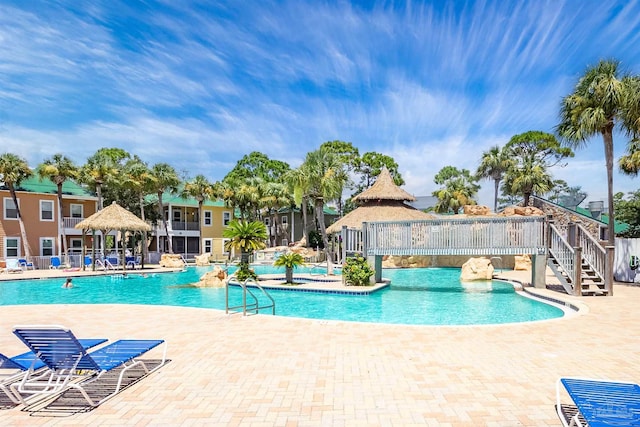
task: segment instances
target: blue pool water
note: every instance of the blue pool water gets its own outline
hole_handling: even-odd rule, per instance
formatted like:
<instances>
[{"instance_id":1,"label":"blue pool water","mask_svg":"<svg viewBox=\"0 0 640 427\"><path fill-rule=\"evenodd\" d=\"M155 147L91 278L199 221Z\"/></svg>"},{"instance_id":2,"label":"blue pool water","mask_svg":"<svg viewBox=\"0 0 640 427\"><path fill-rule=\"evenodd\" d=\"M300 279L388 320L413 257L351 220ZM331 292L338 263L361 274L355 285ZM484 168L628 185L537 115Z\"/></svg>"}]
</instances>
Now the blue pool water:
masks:
<instances>
[{"instance_id":1,"label":"blue pool water","mask_svg":"<svg viewBox=\"0 0 640 427\"><path fill-rule=\"evenodd\" d=\"M270 294L276 300L276 315L321 319L400 324L453 325L510 323L562 317L563 313L559 308L524 297L516 293L510 284L498 281L476 282L472 285L461 284L459 280L460 269L438 268L384 270L383 276L392 280L391 286L368 295L352 295L271 290ZM225 290L216 288L196 288L187 285L198 281L209 268L188 268L185 272L153 274L146 278L131 273L125 278L114 276L78 277L73 279L74 288L62 289L63 279L5 281L0 283L0 305L43 304L95 304L100 303L166 305L225 309ZM231 287L231 305L239 305L241 293L239 288Z\"/></svg>"}]
</instances>

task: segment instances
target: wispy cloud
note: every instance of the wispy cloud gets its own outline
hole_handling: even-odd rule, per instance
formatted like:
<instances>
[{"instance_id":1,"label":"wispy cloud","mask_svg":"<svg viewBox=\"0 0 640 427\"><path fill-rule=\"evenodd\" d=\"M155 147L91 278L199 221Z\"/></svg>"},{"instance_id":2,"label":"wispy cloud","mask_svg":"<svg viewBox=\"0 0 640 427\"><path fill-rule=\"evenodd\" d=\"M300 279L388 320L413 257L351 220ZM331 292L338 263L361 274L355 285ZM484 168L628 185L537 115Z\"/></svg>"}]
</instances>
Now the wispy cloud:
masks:
<instances>
[{"instance_id":1,"label":"wispy cloud","mask_svg":"<svg viewBox=\"0 0 640 427\"><path fill-rule=\"evenodd\" d=\"M152 163L166 160L177 168L219 179L245 154L256 149L295 166L324 140L341 139L353 142L362 152L377 151L394 156L411 192L429 195L434 188L433 175L447 164L474 170L482 151L506 143L512 135L534 129L554 131L560 99L569 92L586 66L604 57L618 57L630 71L640 72L640 1L476 1L462 2L421 1L401 3L375 2L370 3L293 1L209 2L96 2L76 4L40 1L28 2L8 1L0 16L0 143L4 149L24 156L34 165L57 151L72 155L81 163L101 146L120 146ZM592 192L605 186L585 171L599 163L601 143L596 140L564 169L553 173ZM638 185L629 178L616 176L616 186L626 190ZM618 152L625 147L623 137L616 140Z\"/></svg>"}]
</instances>

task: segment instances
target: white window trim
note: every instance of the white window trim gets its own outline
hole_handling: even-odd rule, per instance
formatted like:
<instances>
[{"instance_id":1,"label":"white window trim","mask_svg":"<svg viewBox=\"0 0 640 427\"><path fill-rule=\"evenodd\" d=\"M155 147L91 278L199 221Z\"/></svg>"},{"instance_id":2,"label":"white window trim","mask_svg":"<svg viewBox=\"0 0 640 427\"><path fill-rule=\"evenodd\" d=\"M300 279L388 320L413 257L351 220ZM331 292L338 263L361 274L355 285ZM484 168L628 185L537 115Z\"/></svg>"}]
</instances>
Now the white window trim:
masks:
<instances>
[{"instance_id":1,"label":"white window trim","mask_svg":"<svg viewBox=\"0 0 640 427\"><path fill-rule=\"evenodd\" d=\"M20 237L4 237L4 258L13 257L13 255L8 255L7 250L8 246L7 242L10 240L16 240L17 244L17 253L16 258L21 257L21 241Z\"/></svg>"},{"instance_id":2,"label":"white window trim","mask_svg":"<svg viewBox=\"0 0 640 427\"><path fill-rule=\"evenodd\" d=\"M56 239L53 237L40 237L39 242L40 240L40 256L52 256L56 255ZM51 251L52 251L51 255L45 255L44 252L44 241L48 240L52 241L51 242Z\"/></svg>"},{"instance_id":3,"label":"white window trim","mask_svg":"<svg viewBox=\"0 0 640 427\"><path fill-rule=\"evenodd\" d=\"M269 227L271 225L270 222L270 217L266 217L265 216L264 221L265 226Z\"/></svg>"},{"instance_id":4,"label":"white window trim","mask_svg":"<svg viewBox=\"0 0 640 427\"><path fill-rule=\"evenodd\" d=\"M68 250L71 251L77 249L82 249L82 238L71 238L69 239L69 243ZM76 248L73 244L74 242L78 242L78 241L80 242L80 246Z\"/></svg>"},{"instance_id":5,"label":"white window trim","mask_svg":"<svg viewBox=\"0 0 640 427\"><path fill-rule=\"evenodd\" d=\"M228 224L232 219L231 212L229 211L223 211L222 216L222 223L223 227L229 226L228 225ZM227 223L225 223L225 216L228 216Z\"/></svg>"},{"instance_id":6,"label":"white window trim","mask_svg":"<svg viewBox=\"0 0 640 427\"><path fill-rule=\"evenodd\" d=\"M70 206L70 216L73 217L73 208L76 207L80 207L80 217L77 218L84 218L84 205L82 204L77 204L71 203Z\"/></svg>"},{"instance_id":7,"label":"white window trim","mask_svg":"<svg viewBox=\"0 0 640 427\"><path fill-rule=\"evenodd\" d=\"M40 217L40 221L45 222L53 222L57 219L55 219L56 215L55 214L55 202L51 200L40 200L39 203L40 213L39 211ZM51 208L52 218L50 219L44 219L43 216L43 212L44 212L43 208L43 204L46 204L44 203L49 203L51 204Z\"/></svg>"},{"instance_id":8,"label":"white window trim","mask_svg":"<svg viewBox=\"0 0 640 427\"><path fill-rule=\"evenodd\" d=\"M225 250L225 246L226 242L230 241L232 239L227 238L223 238L222 241L222 252L224 255L228 255L229 253L230 252Z\"/></svg>"},{"instance_id":9,"label":"white window trim","mask_svg":"<svg viewBox=\"0 0 640 427\"><path fill-rule=\"evenodd\" d=\"M213 253L213 239L209 238L205 238L204 240L203 238L203 253L210 252L208 253ZM207 247L208 245L209 249L207 251Z\"/></svg>"},{"instance_id":10,"label":"white window trim","mask_svg":"<svg viewBox=\"0 0 640 427\"><path fill-rule=\"evenodd\" d=\"M212 227L213 225L213 212L210 210L204 210L203 213L203 226L208 227Z\"/></svg>"},{"instance_id":11,"label":"white window trim","mask_svg":"<svg viewBox=\"0 0 640 427\"><path fill-rule=\"evenodd\" d=\"M13 199L10 197L5 197L3 200L3 219L6 220L18 220L17 215L16 218L7 217L6 215L7 209L7 201L9 201L12 203L13 203ZM18 208L20 205L20 200L21 199L17 198L18 204Z\"/></svg>"},{"instance_id":12,"label":"white window trim","mask_svg":"<svg viewBox=\"0 0 640 427\"><path fill-rule=\"evenodd\" d=\"M281 217L281 224L288 224L288 216L284 215L282 216Z\"/></svg>"}]
</instances>

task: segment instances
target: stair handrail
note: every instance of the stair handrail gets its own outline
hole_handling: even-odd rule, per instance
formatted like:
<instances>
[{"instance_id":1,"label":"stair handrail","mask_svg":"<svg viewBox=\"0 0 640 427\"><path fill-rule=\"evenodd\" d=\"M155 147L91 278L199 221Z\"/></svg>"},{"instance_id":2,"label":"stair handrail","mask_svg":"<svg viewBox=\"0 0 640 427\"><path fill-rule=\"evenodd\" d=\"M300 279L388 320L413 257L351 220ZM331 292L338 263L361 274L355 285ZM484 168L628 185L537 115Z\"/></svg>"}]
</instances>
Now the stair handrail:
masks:
<instances>
[{"instance_id":1,"label":"stair handrail","mask_svg":"<svg viewBox=\"0 0 640 427\"><path fill-rule=\"evenodd\" d=\"M243 315L246 316L248 311L250 311L254 314L258 314L260 309L272 308L272 314L275 315L275 301L267 291L253 278L247 278L244 282L240 282L235 276L232 276L227 279L225 289L226 310L226 314L229 314L229 311L242 308ZM242 289L242 304L235 306L229 306L229 286L232 281ZM260 289L265 296L271 301L271 305L260 306L258 299L248 286L249 283L253 283L252 287ZM252 298L253 302L247 304L247 294Z\"/></svg>"},{"instance_id":2,"label":"stair handrail","mask_svg":"<svg viewBox=\"0 0 640 427\"><path fill-rule=\"evenodd\" d=\"M576 239L578 246L582 247L583 249L582 255L584 260L592 269L597 276L605 283L606 259L607 261L606 250L592 235L582 224L576 223Z\"/></svg>"},{"instance_id":3,"label":"stair handrail","mask_svg":"<svg viewBox=\"0 0 640 427\"><path fill-rule=\"evenodd\" d=\"M571 285L575 291L576 286L581 286L580 283L576 283L575 249L572 247L554 224L549 224L549 228L550 232L549 237L549 252L555 259L558 264L564 271L572 282Z\"/></svg>"}]
</instances>

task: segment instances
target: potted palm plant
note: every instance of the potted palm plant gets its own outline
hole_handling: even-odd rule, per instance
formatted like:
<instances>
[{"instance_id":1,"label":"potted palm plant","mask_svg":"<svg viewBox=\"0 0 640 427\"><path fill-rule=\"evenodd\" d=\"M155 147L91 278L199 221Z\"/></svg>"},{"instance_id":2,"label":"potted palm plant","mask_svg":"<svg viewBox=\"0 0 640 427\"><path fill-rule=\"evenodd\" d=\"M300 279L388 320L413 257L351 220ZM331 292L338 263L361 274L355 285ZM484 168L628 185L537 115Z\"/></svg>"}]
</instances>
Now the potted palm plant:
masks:
<instances>
[{"instance_id":1,"label":"potted palm plant","mask_svg":"<svg viewBox=\"0 0 640 427\"><path fill-rule=\"evenodd\" d=\"M304 258L300 254L293 252L287 252L287 253L280 255L275 261L273 265L277 267L285 267L285 276L287 284L293 284L293 269L299 266L304 264Z\"/></svg>"},{"instance_id":2,"label":"potted palm plant","mask_svg":"<svg viewBox=\"0 0 640 427\"><path fill-rule=\"evenodd\" d=\"M225 243L225 250L238 249L241 253L241 261L236 276L238 280L243 281L248 278L257 279L256 274L249 268L249 257L251 253L256 250L262 249L266 246L265 241L268 237L265 225L259 221L250 222L234 220L229 223L228 228L223 231L223 237L231 239Z\"/></svg>"}]
</instances>

